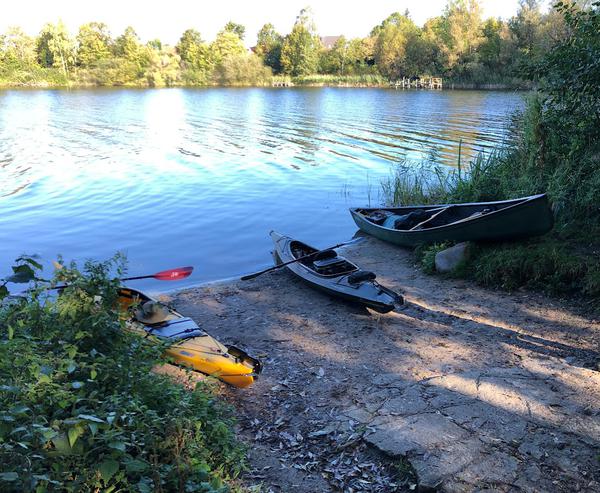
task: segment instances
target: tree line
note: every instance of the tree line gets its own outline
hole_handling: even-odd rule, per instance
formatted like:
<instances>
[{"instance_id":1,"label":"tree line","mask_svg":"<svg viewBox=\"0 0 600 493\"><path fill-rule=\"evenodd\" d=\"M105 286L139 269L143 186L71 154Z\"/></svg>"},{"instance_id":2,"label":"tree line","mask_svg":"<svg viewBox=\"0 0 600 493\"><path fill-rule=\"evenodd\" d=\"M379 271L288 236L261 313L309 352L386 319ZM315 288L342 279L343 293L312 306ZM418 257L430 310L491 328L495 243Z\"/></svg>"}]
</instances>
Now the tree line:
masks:
<instances>
[{"instance_id":1,"label":"tree line","mask_svg":"<svg viewBox=\"0 0 600 493\"><path fill-rule=\"evenodd\" d=\"M17 85L64 84L120 86L125 85L169 86L223 84L258 85L270 83L273 73L300 79L315 74L328 74L339 79L372 76L377 80L393 80L404 77L439 76L456 81L478 84L514 82L516 77L524 78L520 67L540 57L568 35L564 18L555 9L543 14L540 0L521 0L517 14L508 20L496 18L483 19L479 0L449 0L442 14L428 20L419 28L408 12L392 14L372 29L367 37L350 39L340 36L332 47L325 48L319 36L309 8L303 9L298 16L291 32L285 36L277 32L272 24L267 23L259 30L256 46L249 50L244 47L245 26L229 21L210 43L205 41L196 29L187 29L174 47L155 39L143 44L132 26L114 39L105 23L93 22L82 25L75 36L71 35L62 22L45 24L38 36L32 37L16 26L0 36L0 84ZM583 1L574 5L582 10L588 7Z\"/></svg>"}]
</instances>

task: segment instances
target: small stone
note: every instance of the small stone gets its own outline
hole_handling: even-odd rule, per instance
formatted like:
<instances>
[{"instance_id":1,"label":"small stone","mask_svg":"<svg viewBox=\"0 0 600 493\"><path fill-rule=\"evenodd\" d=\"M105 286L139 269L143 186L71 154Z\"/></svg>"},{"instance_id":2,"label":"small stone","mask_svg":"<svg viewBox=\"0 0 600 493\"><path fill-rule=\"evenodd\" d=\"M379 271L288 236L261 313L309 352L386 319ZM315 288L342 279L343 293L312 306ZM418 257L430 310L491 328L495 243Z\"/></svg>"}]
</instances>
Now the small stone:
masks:
<instances>
[{"instance_id":1,"label":"small stone","mask_svg":"<svg viewBox=\"0 0 600 493\"><path fill-rule=\"evenodd\" d=\"M435 257L435 267L438 272L445 273L453 270L461 263L467 260L470 255L470 243L466 242L463 242L437 253Z\"/></svg>"}]
</instances>

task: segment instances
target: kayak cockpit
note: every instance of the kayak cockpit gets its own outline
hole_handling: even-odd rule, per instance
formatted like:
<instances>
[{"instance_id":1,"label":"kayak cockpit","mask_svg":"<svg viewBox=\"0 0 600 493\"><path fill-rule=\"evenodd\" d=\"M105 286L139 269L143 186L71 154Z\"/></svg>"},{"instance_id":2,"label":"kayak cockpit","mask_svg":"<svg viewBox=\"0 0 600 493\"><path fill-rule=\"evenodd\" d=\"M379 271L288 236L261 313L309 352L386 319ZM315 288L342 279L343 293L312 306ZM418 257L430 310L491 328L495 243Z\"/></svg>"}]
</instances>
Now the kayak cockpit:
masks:
<instances>
[{"instance_id":1,"label":"kayak cockpit","mask_svg":"<svg viewBox=\"0 0 600 493\"><path fill-rule=\"evenodd\" d=\"M334 250L325 250L320 252L316 249L299 241L294 240L290 242L290 250L294 258L300 258L318 252L317 254L298 262L320 276L329 277L336 277L349 274L358 270L358 267L344 258L338 256Z\"/></svg>"}]
</instances>

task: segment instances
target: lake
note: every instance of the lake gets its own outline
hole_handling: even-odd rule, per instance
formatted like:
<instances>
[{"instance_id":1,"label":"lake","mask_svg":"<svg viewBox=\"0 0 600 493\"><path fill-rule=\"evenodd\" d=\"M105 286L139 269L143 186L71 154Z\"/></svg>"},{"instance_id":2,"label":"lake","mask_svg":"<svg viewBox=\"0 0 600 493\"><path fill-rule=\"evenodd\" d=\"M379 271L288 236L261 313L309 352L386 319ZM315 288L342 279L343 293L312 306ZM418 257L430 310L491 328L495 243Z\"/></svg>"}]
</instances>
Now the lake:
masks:
<instances>
[{"instance_id":1,"label":"lake","mask_svg":"<svg viewBox=\"0 0 600 493\"><path fill-rule=\"evenodd\" d=\"M522 95L511 92L447 91L407 91L388 89L325 88L210 88L206 89L0 90L0 277L9 273L12 260L22 253L40 254L47 271L58 254L80 261L87 258L106 259L119 250L127 254L130 275L151 274L160 270L186 265L195 265L194 274L181 284L139 280L133 286L157 292L235 276L268 266L271 262L269 231L275 229L321 247L351 239L356 228L346 208L380 203L380 183L400 160L418 161L434 154L440 163L452 166L456 164L461 139L463 162L480 151L488 152L503 143L510 114L522 107Z\"/></svg>"}]
</instances>

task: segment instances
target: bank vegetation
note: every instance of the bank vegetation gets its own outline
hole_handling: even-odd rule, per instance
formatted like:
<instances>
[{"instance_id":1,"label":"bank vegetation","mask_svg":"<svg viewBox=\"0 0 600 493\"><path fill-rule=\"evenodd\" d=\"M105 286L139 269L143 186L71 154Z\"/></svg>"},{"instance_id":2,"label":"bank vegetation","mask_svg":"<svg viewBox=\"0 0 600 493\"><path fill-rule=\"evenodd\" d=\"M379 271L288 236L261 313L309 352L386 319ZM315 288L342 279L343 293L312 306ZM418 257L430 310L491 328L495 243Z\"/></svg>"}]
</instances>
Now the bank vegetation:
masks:
<instances>
[{"instance_id":1,"label":"bank vegetation","mask_svg":"<svg viewBox=\"0 0 600 493\"><path fill-rule=\"evenodd\" d=\"M457 269L454 275L473 278L485 285L513 289L529 287L561 294L582 294L592 299L596 307L600 291L600 165L600 2L596 1L586 10L565 2L558 3L556 9L563 19L567 36L544 55L527 63L522 69L526 75L539 81L539 90L531 95L522 114L514 118L506 147L490 155L481 155L471 163L459 163L453 171L426 162L416 173L413 167L399 165L394 174L384 185L384 193L388 201L395 204L464 202L501 200L547 192L552 203L556 220L554 230L542 238L502 244L476 245L472 258ZM433 271L434 254L450 244L424 246L417 252L426 269Z\"/></svg>"},{"instance_id":2,"label":"bank vegetation","mask_svg":"<svg viewBox=\"0 0 600 493\"><path fill-rule=\"evenodd\" d=\"M156 39L143 43L132 26L114 38L106 24L99 22L85 23L73 36L61 22L46 24L37 36L31 36L16 26L0 35L0 86L34 87L95 86L134 86L143 87L233 85L271 85L273 76L284 76L297 85L350 85L363 86L384 85L404 77L441 77L457 87L530 87L532 79L517 70L525 63L537 59L568 36L568 26L555 8L544 14L539 0L521 0L518 12L511 19L483 18L480 0L449 0L442 14L418 26L412 19L409 11L393 13L372 29L368 37L348 39L343 36L319 36L310 9L303 9L298 16L291 32L285 35L278 33L272 24L266 23L258 32L256 45L249 50L244 46L245 26L229 21L211 42L206 41L196 29L190 28L183 33L174 47Z\"/></svg>"},{"instance_id":3,"label":"bank vegetation","mask_svg":"<svg viewBox=\"0 0 600 493\"><path fill-rule=\"evenodd\" d=\"M80 271L75 265L65 266L49 281L43 278L40 265L35 258L25 256L18 259L11 274L0 280L0 491L10 493L54 491L69 492L108 492L112 491L224 493L243 466L243 451L235 439L230 412L207 384L190 391L151 370L161 363L162 348L125 331L117 309L117 290L124 267L119 257L104 263L88 262ZM29 290L18 296L9 296L9 289L18 284L25 285ZM69 285L59 296L50 287L65 283Z\"/></svg>"}]
</instances>

